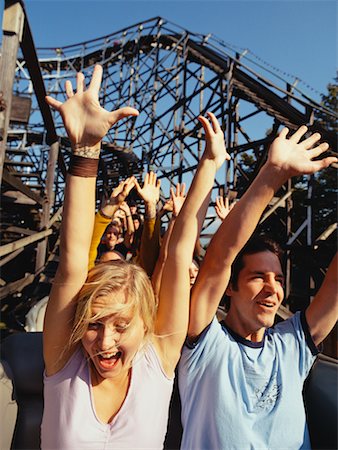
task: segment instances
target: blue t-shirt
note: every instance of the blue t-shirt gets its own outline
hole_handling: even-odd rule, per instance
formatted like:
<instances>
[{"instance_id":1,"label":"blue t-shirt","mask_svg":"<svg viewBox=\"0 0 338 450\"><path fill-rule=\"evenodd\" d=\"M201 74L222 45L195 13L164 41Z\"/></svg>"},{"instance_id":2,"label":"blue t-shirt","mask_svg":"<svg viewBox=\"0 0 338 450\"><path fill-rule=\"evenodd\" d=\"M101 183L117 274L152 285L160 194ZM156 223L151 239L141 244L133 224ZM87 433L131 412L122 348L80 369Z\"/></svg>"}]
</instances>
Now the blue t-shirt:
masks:
<instances>
[{"instance_id":1,"label":"blue t-shirt","mask_svg":"<svg viewBox=\"0 0 338 450\"><path fill-rule=\"evenodd\" d=\"M223 324L218 323L216 317L194 345L185 344L179 366L179 386L182 405L183 438L181 448L185 450L272 449L311 449L306 420L302 392L304 381L308 374L318 352L309 333L304 314L296 313L293 317L266 331L263 341L258 343L249 341L237 335Z\"/></svg>"}]
</instances>

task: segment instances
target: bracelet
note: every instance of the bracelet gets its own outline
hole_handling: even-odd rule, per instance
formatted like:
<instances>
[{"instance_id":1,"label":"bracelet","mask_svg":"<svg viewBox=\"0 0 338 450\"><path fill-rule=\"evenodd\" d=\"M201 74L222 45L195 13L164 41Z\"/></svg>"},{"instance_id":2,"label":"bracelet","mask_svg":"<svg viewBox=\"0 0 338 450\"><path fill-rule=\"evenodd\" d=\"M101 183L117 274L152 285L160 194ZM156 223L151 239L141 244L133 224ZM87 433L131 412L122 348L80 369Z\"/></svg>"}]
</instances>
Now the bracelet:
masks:
<instances>
[{"instance_id":1,"label":"bracelet","mask_svg":"<svg viewBox=\"0 0 338 450\"><path fill-rule=\"evenodd\" d=\"M103 218L111 220L112 218L112 216L109 216L102 212L104 211L100 210L99 209L99 213Z\"/></svg>"},{"instance_id":2,"label":"bracelet","mask_svg":"<svg viewBox=\"0 0 338 450\"><path fill-rule=\"evenodd\" d=\"M96 177L99 163L99 159L93 158L84 157L73 154L71 156L69 168L68 173L75 176L84 177Z\"/></svg>"},{"instance_id":3,"label":"bracelet","mask_svg":"<svg viewBox=\"0 0 338 450\"><path fill-rule=\"evenodd\" d=\"M130 215L126 215L126 218L130 218L132 216Z\"/></svg>"},{"instance_id":4,"label":"bracelet","mask_svg":"<svg viewBox=\"0 0 338 450\"><path fill-rule=\"evenodd\" d=\"M86 158L93 159L99 159L100 151L100 146L95 147L81 144L75 144L73 147L73 154L79 156Z\"/></svg>"}]
</instances>

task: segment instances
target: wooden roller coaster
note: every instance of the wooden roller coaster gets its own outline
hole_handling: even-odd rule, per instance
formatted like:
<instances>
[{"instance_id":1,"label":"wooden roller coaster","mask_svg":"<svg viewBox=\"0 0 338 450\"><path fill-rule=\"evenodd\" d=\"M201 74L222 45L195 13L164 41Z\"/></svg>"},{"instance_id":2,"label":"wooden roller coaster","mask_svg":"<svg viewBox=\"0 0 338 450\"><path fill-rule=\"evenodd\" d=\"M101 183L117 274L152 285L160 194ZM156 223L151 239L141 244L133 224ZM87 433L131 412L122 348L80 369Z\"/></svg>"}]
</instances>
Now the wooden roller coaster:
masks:
<instances>
[{"instance_id":1,"label":"wooden roller coaster","mask_svg":"<svg viewBox=\"0 0 338 450\"><path fill-rule=\"evenodd\" d=\"M94 64L100 63L103 67L101 102L107 109L114 109L122 105L134 106L142 112L137 120L125 122L108 134L103 144L97 187L98 202L121 179L131 174L141 179L144 170L155 169L165 189L178 181L191 181L204 145L203 135L196 120L197 115L213 110L226 132L227 147L232 159L216 180L213 195L240 196L264 161L270 143L281 124L293 129L304 123L319 130L331 146L331 151L337 153L336 136L316 122L316 115L320 112L336 119L335 113L306 96L297 86L297 80L286 81L271 69L256 64L246 55L234 50L214 36L192 33L159 17L153 18L94 40L59 48L36 50L23 1L5 0L0 71L0 125L1 231L0 264L1 268L0 289L2 319L1 326L4 333L23 328L25 314L38 300L48 293L58 260L59 233L66 168L70 152L69 143L60 118L44 101L45 94L50 94L62 101L65 97L64 79L74 80L79 69L89 78ZM289 182L276 196L263 217L261 225L278 236L287 249L285 314L309 301L318 287L335 247L337 223L335 206L331 205L333 212L321 229L313 228L316 206L314 199L324 193L323 186L312 177L305 177L300 184L306 198L302 217L295 218L293 199L299 190L299 180ZM205 242L215 229L217 219L210 207L203 231ZM300 261L304 275L300 280L297 267ZM247 155L252 157L253 165L247 166ZM330 167L327 171L335 171L338 167Z\"/></svg>"}]
</instances>

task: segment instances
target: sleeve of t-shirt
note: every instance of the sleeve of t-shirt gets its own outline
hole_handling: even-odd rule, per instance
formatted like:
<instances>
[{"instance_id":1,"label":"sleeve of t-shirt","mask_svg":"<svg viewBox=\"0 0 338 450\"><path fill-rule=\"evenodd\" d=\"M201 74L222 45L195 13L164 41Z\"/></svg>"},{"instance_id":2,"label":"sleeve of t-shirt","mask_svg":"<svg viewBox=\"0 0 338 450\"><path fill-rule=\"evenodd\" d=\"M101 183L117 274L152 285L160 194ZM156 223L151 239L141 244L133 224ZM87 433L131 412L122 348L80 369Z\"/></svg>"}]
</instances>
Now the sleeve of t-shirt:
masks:
<instances>
[{"instance_id":1,"label":"sleeve of t-shirt","mask_svg":"<svg viewBox=\"0 0 338 450\"><path fill-rule=\"evenodd\" d=\"M219 339L224 335L220 324L215 316L210 324L204 330L196 341L191 342L187 339L182 351L180 362L180 372L188 372L192 371L196 368L200 368L202 364L207 364L209 358L212 357L212 352L218 344Z\"/></svg>"},{"instance_id":2,"label":"sleeve of t-shirt","mask_svg":"<svg viewBox=\"0 0 338 450\"><path fill-rule=\"evenodd\" d=\"M295 364L298 363L300 373L303 377L307 376L319 351L314 343L310 334L308 326L304 312L298 312L291 317L291 318L277 324L271 331L274 335L276 341L276 345L280 346L282 351L290 353L293 355Z\"/></svg>"}]
</instances>

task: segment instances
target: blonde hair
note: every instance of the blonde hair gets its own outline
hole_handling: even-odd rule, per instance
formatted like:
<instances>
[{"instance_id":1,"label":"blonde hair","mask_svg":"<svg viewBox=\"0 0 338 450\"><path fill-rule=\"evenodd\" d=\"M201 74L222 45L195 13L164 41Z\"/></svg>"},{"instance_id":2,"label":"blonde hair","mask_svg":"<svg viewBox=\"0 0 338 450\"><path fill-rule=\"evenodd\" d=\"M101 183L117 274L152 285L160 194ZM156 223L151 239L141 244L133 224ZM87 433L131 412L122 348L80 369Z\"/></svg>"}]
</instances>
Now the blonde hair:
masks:
<instances>
[{"instance_id":1,"label":"blonde hair","mask_svg":"<svg viewBox=\"0 0 338 450\"><path fill-rule=\"evenodd\" d=\"M97 318L113 314L133 313L138 313L143 321L145 330L144 341L153 335L156 310L156 304L154 295L150 281L144 270L140 267L132 263L121 260L105 262L97 265L89 271L87 279L77 296L77 305L72 332L69 344L70 347L80 342L86 331L90 320L92 319L91 307L94 300L99 297L104 297L109 300L107 303L107 307L102 309L99 316L94 316ZM123 293L123 296L117 295Z\"/></svg>"}]
</instances>

